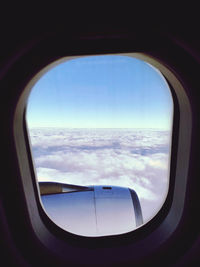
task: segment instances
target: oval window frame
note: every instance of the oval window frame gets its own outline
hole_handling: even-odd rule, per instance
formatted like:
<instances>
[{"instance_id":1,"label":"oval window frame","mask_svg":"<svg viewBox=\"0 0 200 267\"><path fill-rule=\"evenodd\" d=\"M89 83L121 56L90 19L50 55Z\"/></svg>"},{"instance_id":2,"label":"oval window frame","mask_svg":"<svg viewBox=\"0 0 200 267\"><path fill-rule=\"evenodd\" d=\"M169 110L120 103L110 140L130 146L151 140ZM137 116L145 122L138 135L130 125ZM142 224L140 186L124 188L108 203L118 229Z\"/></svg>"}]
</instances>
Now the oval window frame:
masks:
<instances>
[{"instance_id":1,"label":"oval window frame","mask_svg":"<svg viewBox=\"0 0 200 267\"><path fill-rule=\"evenodd\" d=\"M180 109L180 118L178 118L178 127L173 148L177 164L175 164L173 172L176 177L172 194L170 207L164 215L164 216L154 227L150 227L150 232L145 229L141 236L141 231L135 240L132 248L138 250L136 247L137 240L146 233L141 242L145 245L143 253L146 253L153 250L168 239L169 237L175 230L180 221L183 210L189 162L190 146L191 140L192 116L190 104L184 88L173 72L169 68L164 65L165 60L161 63L159 59L163 56L158 57L145 54L138 53L138 57L148 59L151 65L155 64L172 86L178 99L177 104L178 104L177 109ZM66 256L61 254L57 248L68 248L69 250L73 250L70 246L70 242L74 243L74 236L66 235L65 242L62 242L64 233L57 230L44 216L38 205L38 202L36 194L37 190L34 180L34 176L31 159L30 151L27 145L28 141L24 119L24 104L28 94L26 88L22 93L16 107L15 112L13 126L15 144L22 182L24 188L24 192L28 210L34 231L38 239L51 251L53 251L62 258L66 258ZM150 240L152 240L155 235L160 237L150 249L146 247ZM84 238L83 243L78 237L78 244L83 248L87 243L87 247L91 245L90 241ZM106 239L107 245L113 244L113 240L109 243L107 237ZM48 60L52 61L54 57L47 56ZM100 244L105 248L105 242L100 242ZM178 188L181 183L183 191L178 189ZM43 64L39 64L41 68L45 66ZM133 243L133 235L131 238L131 243ZM185 125L187 125L187 130L185 131ZM98 241L94 237L95 243ZM184 156L182 152L184 148ZM118 239L114 239L114 243ZM176 192L178 195L174 196ZM144 227L147 228L148 224ZM173 201L177 199L179 201Z\"/></svg>"},{"instance_id":2,"label":"oval window frame","mask_svg":"<svg viewBox=\"0 0 200 267\"><path fill-rule=\"evenodd\" d=\"M160 69L160 66L164 66L151 57L146 55L142 53L119 53L111 54L113 53L109 54L100 54L102 55L97 54L91 55L69 56L63 57L49 64L36 74L33 78L28 84L25 90L31 91L35 84L50 70L61 64L71 60L75 60L79 58L98 56L111 56L115 55L130 57L138 59L148 64L153 68L155 68L155 71L159 70L162 73L160 73L166 81L167 81L165 76L163 74ZM163 207L166 201L168 195L169 189L172 185L173 181L172 182L170 177L169 176L168 190L164 201L161 206L160 210L159 210L154 214L152 218L143 224L139 227L135 229L133 229L133 231L137 230L141 227L142 227L151 221L160 211L161 210L165 209ZM45 210L44 206L43 205L41 199L39 195L40 200L40 204L42 207L45 213L52 222L53 224L54 222ZM173 110L174 108L174 99L173 95L174 95L172 87L168 83L173 103ZM169 171L170 173L171 149L172 137L171 135L170 143L169 160ZM28 127L26 124L26 129L30 147L31 147L31 143L30 138L28 132ZM173 121L172 122L172 126L171 133L173 136ZM38 194L40 195L40 193L39 186L37 186L38 190ZM79 235L82 237L87 237L87 235ZM122 234L127 234L131 232L126 232ZM34 162L33 157L32 155L32 162ZM25 118L26 116L26 110L24 116ZM118 235L122 235L120 232ZM174 119L172 115L172 120ZM73 233L71 234L75 234L77 233ZM174 113L174 111L171 112ZM62 230L64 230L63 227ZM67 229L66 230L68 233ZM107 236L109 235L104 235Z\"/></svg>"}]
</instances>

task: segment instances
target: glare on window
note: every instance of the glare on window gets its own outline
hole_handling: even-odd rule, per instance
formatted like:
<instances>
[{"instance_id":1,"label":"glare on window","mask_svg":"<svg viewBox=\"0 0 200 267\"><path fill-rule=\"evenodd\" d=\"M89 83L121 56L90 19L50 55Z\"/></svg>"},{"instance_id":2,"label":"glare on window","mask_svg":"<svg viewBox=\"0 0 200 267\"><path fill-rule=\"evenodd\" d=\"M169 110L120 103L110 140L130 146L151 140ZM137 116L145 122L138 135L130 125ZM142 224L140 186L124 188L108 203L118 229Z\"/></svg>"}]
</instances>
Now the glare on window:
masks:
<instances>
[{"instance_id":1,"label":"glare on window","mask_svg":"<svg viewBox=\"0 0 200 267\"><path fill-rule=\"evenodd\" d=\"M102 55L100 56L89 56L63 59L61 63L51 68L36 82L32 89L28 99L26 114L26 119L36 176L40 188L41 202L45 211L51 220L64 230L83 236L98 236L115 235L129 232L134 230L146 223L158 213L165 201L168 192L169 184L171 141L173 117L173 99L167 82L159 70L142 60L126 55Z\"/></svg>"}]
</instances>

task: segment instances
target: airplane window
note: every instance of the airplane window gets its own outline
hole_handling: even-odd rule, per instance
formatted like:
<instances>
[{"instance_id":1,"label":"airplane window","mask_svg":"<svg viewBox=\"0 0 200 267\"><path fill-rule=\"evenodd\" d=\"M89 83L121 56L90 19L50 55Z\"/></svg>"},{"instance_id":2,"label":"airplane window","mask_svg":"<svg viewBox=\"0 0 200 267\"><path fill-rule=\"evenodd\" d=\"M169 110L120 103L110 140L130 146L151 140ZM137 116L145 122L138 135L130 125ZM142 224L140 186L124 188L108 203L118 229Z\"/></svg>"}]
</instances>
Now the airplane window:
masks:
<instances>
[{"instance_id":1,"label":"airplane window","mask_svg":"<svg viewBox=\"0 0 200 267\"><path fill-rule=\"evenodd\" d=\"M100 236L115 235L130 232L145 224L158 213L165 201L168 192L170 167L171 143L173 120L173 100L169 86L161 72L150 64L131 55L102 55L98 56L90 56L65 58L58 62L41 76L33 86L27 102L26 115L26 120L36 177L38 183L42 206L51 220L64 230L83 236Z\"/></svg>"}]
</instances>

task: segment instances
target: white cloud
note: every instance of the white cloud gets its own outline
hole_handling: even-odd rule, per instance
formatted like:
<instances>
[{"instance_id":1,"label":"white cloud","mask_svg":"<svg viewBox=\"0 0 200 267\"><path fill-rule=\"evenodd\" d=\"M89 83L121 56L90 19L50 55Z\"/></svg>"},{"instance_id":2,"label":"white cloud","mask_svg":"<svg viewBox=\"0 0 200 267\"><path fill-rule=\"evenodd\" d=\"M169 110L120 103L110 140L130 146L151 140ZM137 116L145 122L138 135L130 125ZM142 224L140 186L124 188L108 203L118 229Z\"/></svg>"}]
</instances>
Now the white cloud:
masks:
<instances>
[{"instance_id":1,"label":"white cloud","mask_svg":"<svg viewBox=\"0 0 200 267\"><path fill-rule=\"evenodd\" d=\"M37 176L39 181L53 181L83 185L118 185L132 188L137 192L146 213L145 218L152 216L147 208L151 206L151 210L155 213L157 208L161 205L165 198L168 186L168 169L170 136L168 132L151 130L133 130L129 129L125 130L109 129L105 130L93 129L58 129L34 129L30 131L31 140Z\"/></svg>"}]
</instances>

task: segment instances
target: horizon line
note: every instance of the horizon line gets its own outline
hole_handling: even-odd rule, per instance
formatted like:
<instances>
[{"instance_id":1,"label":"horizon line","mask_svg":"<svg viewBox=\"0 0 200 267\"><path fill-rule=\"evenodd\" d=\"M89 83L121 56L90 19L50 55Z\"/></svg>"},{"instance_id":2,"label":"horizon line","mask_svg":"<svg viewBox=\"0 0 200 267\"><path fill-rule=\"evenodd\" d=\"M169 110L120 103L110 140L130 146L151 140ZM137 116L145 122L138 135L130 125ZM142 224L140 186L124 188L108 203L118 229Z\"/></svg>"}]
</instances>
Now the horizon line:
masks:
<instances>
[{"instance_id":1,"label":"horizon line","mask_svg":"<svg viewBox=\"0 0 200 267\"><path fill-rule=\"evenodd\" d=\"M62 129L100 129L98 130L103 129L122 129L120 130L127 129L148 129L163 130L170 131L170 129L164 128L147 127L122 127L124 128L120 127L74 127L58 126L29 126L31 127L27 127L27 129L43 128L47 128Z\"/></svg>"}]
</instances>

